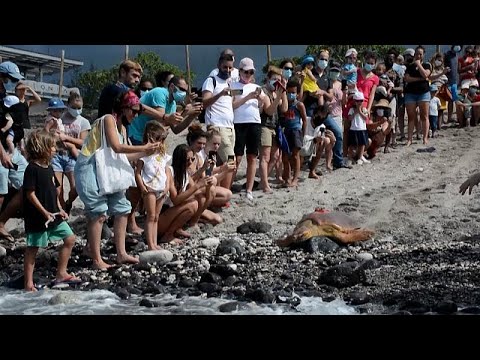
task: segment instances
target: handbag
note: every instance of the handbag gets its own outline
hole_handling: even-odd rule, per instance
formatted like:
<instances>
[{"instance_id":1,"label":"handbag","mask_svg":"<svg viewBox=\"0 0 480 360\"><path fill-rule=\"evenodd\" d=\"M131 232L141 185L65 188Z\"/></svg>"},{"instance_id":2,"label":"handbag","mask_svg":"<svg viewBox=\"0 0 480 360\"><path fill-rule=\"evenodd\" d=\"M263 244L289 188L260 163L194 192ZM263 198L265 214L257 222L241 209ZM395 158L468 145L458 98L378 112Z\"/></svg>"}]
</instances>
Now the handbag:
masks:
<instances>
[{"instance_id":1,"label":"handbag","mask_svg":"<svg viewBox=\"0 0 480 360\"><path fill-rule=\"evenodd\" d=\"M451 102L453 98L452 95L452 94L449 88L445 83L444 85L442 85L438 91L437 96L441 99L448 102Z\"/></svg>"},{"instance_id":2,"label":"handbag","mask_svg":"<svg viewBox=\"0 0 480 360\"><path fill-rule=\"evenodd\" d=\"M105 126L104 117L99 120L102 122L101 127L102 139L100 148L96 150L95 155L97 179L97 182L99 190L99 195L106 195L124 191L130 187L136 186L134 171L125 153L116 153L107 143L105 133Z\"/></svg>"}]
</instances>

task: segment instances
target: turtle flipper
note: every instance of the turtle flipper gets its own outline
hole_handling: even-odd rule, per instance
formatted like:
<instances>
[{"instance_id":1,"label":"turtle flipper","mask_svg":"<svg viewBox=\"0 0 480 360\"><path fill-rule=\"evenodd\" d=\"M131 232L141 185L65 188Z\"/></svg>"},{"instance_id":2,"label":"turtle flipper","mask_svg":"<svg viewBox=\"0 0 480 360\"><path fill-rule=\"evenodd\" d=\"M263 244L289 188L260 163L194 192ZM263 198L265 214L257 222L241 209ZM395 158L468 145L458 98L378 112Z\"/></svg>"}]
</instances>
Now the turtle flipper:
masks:
<instances>
[{"instance_id":1,"label":"turtle flipper","mask_svg":"<svg viewBox=\"0 0 480 360\"><path fill-rule=\"evenodd\" d=\"M370 230L358 228L359 229L345 229L340 227L334 226L336 227L332 227L333 231L333 237L343 244L348 244L353 243L359 241L364 241L369 239L373 236L374 232Z\"/></svg>"}]
</instances>

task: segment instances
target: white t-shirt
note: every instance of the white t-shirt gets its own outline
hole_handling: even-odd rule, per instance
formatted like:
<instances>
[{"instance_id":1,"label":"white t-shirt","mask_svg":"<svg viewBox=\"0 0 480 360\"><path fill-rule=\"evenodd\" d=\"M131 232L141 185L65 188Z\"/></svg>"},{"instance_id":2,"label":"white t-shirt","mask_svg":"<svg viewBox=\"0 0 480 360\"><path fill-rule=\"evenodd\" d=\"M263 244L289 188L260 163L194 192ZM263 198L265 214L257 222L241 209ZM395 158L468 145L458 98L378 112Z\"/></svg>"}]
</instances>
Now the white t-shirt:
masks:
<instances>
[{"instance_id":1,"label":"white t-shirt","mask_svg":"<svg viewBox=\"0 0 480 360\"><path fill-rule=\"evenodd\" d=\"M363 130L367 130L366 125L366 120L358 113L353 117L351 125L350 130L359 131ZM353 115L355 112L354 108L351 108L348 114L349 115Z\"/></svg>"},{"instance_id":2,"label":"white t-shirt","mask_svg":"<svg viewBox=\"0 0 480 360\"><path fill-rule=\"evenodd\" d=\"M148 156L140 158L144 164L141 175L145 185L150 189L154 191L164 191L167 179L166 174L166 166L167 162L171 159L171 156L167 154L163 155L153 154Z\"/></svg>"},{"instance_id":3,"label":"white t-shirt","mask_svg":"<svg viewBox=\"0 0 480 360\"><path fill-rule=\"evenodd\" d=\"M69 116L63 115L61 119L59 119L60 123L58 123L58 129L63 132L67 135L76 139L80 138L80 134L84 131L91 130L91 126L89 121L85 118L79 114L75 119ZM57 141L56 145L58 150L66 150L65 144L61 141Z\"/></svg>"},{"instance_id":4,"label":"white t-shirt","mask_svg":"<svg viewBox=\"0 0 480 360\"><path fill-rule=\"evenodd\" d=\"M441 102L439 98L435 96L430 100L429 109L429 115L434 116L438 116L438 110L441 106Z\"/></svg>"},{"instance_id":5,"label":"white t-shirt","mask_svg":"<svg viewBox=\"0 0 480 360\"><path fill-rule=\"evenodd\" d=\"M230 80L232 82L236 82L240 81L239 72L240 71L236 68L234 68L231 73ZM210 76L217 76L219 72L219 69L217 68L213 69L209 75Z\"/></svg>"},{"instance_id":6,"label":"white t-shirt","mask_svg":"<svg viewBox=\"0 0 480 360\"><path fill-rule=\"evenodd\" d=\"M232 97L227 95L220 97L210 106L205 109L205 122L206 126L226 127L233 128L234 112L233 113ZM213 79L209 76L202 85L202 91L209 91L214 96L221 92L225 88L230 87L226 80L221 79L217 76L215 76L216 81L216 85L214 88Z\"/></svg>"},{"instance_id":7,"label":"white t-shirt","mask_svg":"<svg viewBox=\"0 0 480 360\"><path fill-rule=\"evenodd\" d=\"M234 123L237 124L254 123L261 124L261 120L260 115L258 101L257 99L251 99L236 109L234 111ZM255 91L259 86L255 84L244 84L240 82L236 82L231 84L231 90L243 89L243 95L236 95L234 99L241 99L245 97L249 94ZM261 95L265 96L263 89Z\"/></svg>"}]
</instances>

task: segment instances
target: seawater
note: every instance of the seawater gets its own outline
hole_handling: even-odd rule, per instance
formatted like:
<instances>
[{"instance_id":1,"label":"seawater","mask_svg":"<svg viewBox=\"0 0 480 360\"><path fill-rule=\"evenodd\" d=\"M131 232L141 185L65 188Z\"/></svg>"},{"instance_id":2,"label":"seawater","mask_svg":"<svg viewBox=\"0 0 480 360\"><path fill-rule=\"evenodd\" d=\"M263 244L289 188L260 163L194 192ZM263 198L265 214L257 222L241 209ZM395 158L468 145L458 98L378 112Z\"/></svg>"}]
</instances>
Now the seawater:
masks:
<instances>
[{"instance_id":1,"label":"seawater","mask_svg":"<svg viewBox=\"0 0 480 360\"><path fill-rule=\"evenodd\" d=\"M12 290L0 287L0 315L127 315L211 315L355 315L359 313L340 299L329 302L323 302L321 298L309 297L300 297L301 301L299 305L294 308L285 304L266 304L244 303L245 308L227 313L221 313L218 309L220 305L233 301L226 299L197 297L186 297L179 299L171 295L158 295L149 299L159 304L158 308L149 308L138 305L142 297L133 296L128 300L122 300L114 294L106 290L82 291L41 290L35 293L30 293L20 290ZM65 303L52 305L50 300L63 291L68 299Z\"/></svg>"}]
</instances>

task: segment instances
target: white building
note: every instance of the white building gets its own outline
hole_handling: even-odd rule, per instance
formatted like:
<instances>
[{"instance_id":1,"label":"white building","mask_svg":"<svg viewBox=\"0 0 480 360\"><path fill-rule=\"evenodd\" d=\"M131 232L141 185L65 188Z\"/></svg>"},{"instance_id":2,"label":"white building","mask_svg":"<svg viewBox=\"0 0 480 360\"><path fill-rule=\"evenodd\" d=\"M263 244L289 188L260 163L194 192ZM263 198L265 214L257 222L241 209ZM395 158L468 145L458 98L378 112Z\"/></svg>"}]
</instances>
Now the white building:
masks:
<instances>
[{"instance_id":1,"label":"white building","mask_svg":"<svg viewBox=\"0 0 480 360\"><path fill-rule=\"evenodd\" d=\"M42 103L34 106L29 113L32 115L43 113L50 98L59 96L59 84L45 83L42 78L46 75L50 75L61 72L62 63L62 59L59 57L4 46L0 46L0 62L7 61L12 61L19 67L20 71L25 77L24 82L37 92L42 98ZM63 65L63 71L66 72L72 69L83 66L84 62L80 61L64 58ZM68 88L62 85L61 97L64 101L68 98L70 91L75 90L79 92L78 88Z\"/></svg>"}]
</instances>

